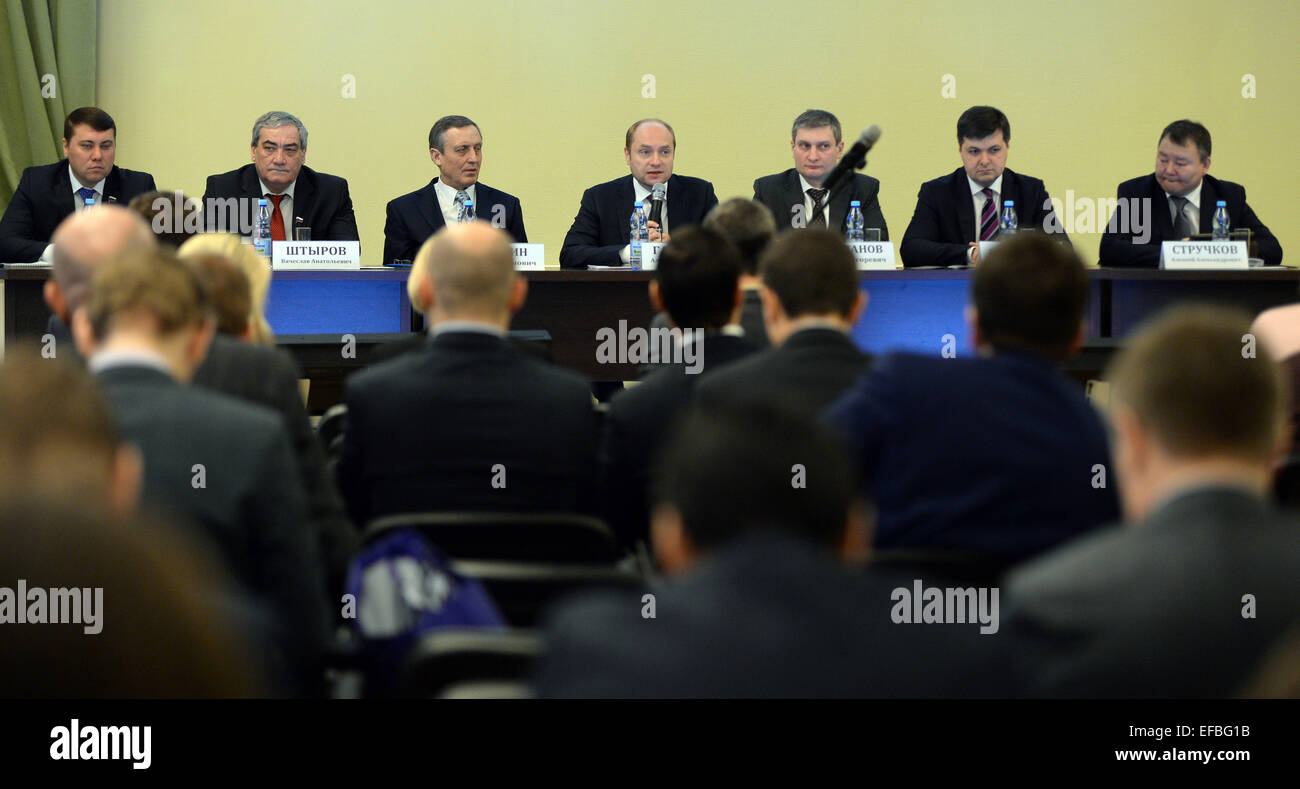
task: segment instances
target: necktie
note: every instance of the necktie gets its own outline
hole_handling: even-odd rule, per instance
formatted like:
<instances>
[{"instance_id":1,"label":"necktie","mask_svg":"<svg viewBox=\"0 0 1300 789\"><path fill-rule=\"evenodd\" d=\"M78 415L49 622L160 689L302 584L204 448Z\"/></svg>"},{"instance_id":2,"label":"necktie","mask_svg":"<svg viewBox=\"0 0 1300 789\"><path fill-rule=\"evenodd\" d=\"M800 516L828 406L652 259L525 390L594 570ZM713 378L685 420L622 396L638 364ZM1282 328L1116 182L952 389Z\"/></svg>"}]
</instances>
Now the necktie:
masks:
<instances>
[{"instance_id":1,"label":"necktie","mask_svg":"<svg viewBox=\"0 0 1300 789\"><path fill-rule=\"evenodd\" d=\"M823 202L829 190L824 189L809 188L806 193L811 197L813 202L811 214L807 226L812 227L826 227L826 222L824 215L824 206Z\"/></svg>"},{"instance_id":2,"label":"necktie","mask_svg":"<svg viewBox=\"0 0 1300 789\"><path fill-rule=\"evenodd\" d=\"M273 241L286 241L285 229L282 216L280 212L280 204L286 195L274 195L268 194L267 197L272 202L271 217L271 237Z\"/></svg>"},{"instance_id":3,"label":"necktie","mask_svg":"<svg viewBox=\"0 0 1300 789\"><path fill-rule=\"evenodd\" d=\"M991 240L998 234L998 213L992 190L988 188L983 188L980 193L986 198L981 212L980 233L979 239L983 241Z\"/></svg>"},{"instance_id":4,"label":"necktie","mask_svg":"<svg viewBox=\"0 0 1300 789\"><path fill-rule=\"evenodd\" d=\"M455 204L457 208L457 221L460 223L466 222L469 218L466 202L470 199L467 190L459 190L455 197Z\"/></svg>"},{"instance_id":5,"label":"necktie","mask_svg":"<svg viewBox=\"0 0 1300 789\"><path fill-rule=\"evenodd\" d=\"M82 198L83 206L86 200L96 198L97 195L94 189L86 187L82 187L77 190L76 194Z\"/></svg>"},{"instance_id":6,"label":"necktie","mask_svg":"<svg viewBox=\"0 0 1300 789\"><path fill-rule=\"evenodd\" d=\"M1186 209L1190 202L1186 197L1171 197L1174 207L1174 237L1180 239L1190 237L1196 233L1196 229L1187 213Z\"/></svg>"}]
</instances>

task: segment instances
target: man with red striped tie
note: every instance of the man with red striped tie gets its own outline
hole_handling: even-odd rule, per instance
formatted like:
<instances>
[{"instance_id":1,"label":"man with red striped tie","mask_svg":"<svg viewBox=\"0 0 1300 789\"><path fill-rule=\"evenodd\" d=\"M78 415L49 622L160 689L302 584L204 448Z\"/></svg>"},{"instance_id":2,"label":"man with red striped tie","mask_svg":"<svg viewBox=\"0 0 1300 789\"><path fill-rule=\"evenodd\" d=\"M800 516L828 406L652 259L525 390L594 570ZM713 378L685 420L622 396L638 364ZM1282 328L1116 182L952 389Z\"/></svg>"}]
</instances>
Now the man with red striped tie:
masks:
<instances>
[{"instance_id":1,"label":"man with red striped tie","mask_svg":"<svg viewBox=\"0 0 1300 789\"><path fill-rule=\"evenodd\" d=\"M1061 224L1054 214L1049 196L1041 180L1014 172L1006 167L1010 141L1010 124L1005 114L991 106L974 106L964 112L957 122L957 135L963 166L951 174L922 184L914 213L902 241L900 252L906 267L948 266L955 267L979 264L979 241L998 241L1000 213L1007 202L1013 202L1017 212L1019 228L1059 234L1063 240L1068 240Z\"/></svg>"},{"instance_id":2,"label":"man with red striped tie","mask_svg":"<svg viewBox=\"0 0 1300 789\"><path fill-rule=\"evenodd\" d=\"M255 121L252 132L251 163L236 170L208 177L203 199L209 232L232 232L247 236L255 216L257 198L266 198L271 211L271 228L273 241L295 240L295 231L304 230L314 240L360 240L347 182L344 178L319 172L305 166L308 135L303 122L287 112L274 111L263 114Z\"/></svg>"}]
</instances>

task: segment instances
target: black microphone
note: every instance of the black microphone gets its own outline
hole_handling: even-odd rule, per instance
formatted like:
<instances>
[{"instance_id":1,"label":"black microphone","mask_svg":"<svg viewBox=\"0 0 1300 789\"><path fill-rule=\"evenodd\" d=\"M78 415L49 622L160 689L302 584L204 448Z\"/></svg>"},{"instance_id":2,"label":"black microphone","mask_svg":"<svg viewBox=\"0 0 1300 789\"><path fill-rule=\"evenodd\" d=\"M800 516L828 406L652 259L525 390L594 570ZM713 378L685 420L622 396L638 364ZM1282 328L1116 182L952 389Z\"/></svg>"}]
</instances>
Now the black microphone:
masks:
<instances>
[{"instance_id":1,"label":"black microphone","mask_svg":"<svg viewBox=\"0 0 1300 789\"><path fill-rule=\"evenodd\" d=\"M662 229L662 210L666 195L666 186L662 183L655 183L652 189L650 210L646 221L657 223Z\"/></svg>"},{"instance_id":2,"label":"black microphone","mask_svg":"<svg viewBox=\"0 0 1300 789\"><path fill-rule=\"evenodd\" d=\"M873 124L866 129L850 149L840 160L828 175L823 183L822 188L829 190L833 189L837 183L850 173L865 166L867 153L879 139L882 131L878 125Z\"/></svg>"}]
</instances>

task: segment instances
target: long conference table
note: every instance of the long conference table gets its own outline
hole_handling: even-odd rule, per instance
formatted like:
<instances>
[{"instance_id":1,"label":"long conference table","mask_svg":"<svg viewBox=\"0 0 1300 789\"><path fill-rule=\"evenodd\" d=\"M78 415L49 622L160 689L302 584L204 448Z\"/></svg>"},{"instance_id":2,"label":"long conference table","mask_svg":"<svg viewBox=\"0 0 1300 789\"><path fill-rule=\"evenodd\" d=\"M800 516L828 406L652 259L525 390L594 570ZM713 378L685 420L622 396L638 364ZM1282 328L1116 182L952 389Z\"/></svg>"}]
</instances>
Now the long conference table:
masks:
<instances>
[{"instance_id":1,"label":"long conference table","mask_svg":"<svg viewBox=\"0 0 1300 789\"><path fill-rule=\"evenodd\" d=\"M420 316L413 315L406 292L407 270L378 268L347 271L275 271L267 303L267 316L280 344L295 354L313 385L312 409L317 411L336 401L343 377L366 363L366 353L342 353L348 338L363 346L391 340L420 327ZM635 363L607 363L598 358L599 333L604 328L623 338L621 331L648 326L653 313L647 294L651 271L527 271L528 296L524 307L514 318L511 329L547 333L553 360L598 382L636 379ZM1268 308L1300 300L1300 269L1274 267L1239 271L1185 271L1089 269L1088 321L1090 346L1112 349L1142 320L1169 305L1187 300L1234 305L1254 314ZM963 313L968 300L970 270L909 270L859 272L870 302L852 334L858 346L873 353L902 350L938 355L948 346L960 356L972 352ZM6 266L2 273L5 348L44 334L50 316L41 296L49 267Z\"/></svg>"}]
</instances>

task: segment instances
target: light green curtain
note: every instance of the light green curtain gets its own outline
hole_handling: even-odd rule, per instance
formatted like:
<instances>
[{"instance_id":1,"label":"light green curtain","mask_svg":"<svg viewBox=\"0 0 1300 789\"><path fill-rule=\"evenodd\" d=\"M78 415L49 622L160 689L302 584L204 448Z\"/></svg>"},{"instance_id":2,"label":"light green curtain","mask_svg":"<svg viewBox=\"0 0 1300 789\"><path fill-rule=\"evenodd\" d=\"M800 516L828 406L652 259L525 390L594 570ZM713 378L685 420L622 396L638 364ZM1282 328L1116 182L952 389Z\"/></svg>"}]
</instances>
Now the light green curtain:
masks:
<instances>
[{"instance_id":1,"label":"light green curtain","mask_svg":"<svg viewBox=\"0 0 1300 789\"><path fill-rule=\"evenodd\" d=\"M60 158L63 121L70 110L95 103L97 0L0 0L4 4L0 17L0 212L8 205L25 167L53 162Z\"/></svg>"}]
</instances>

